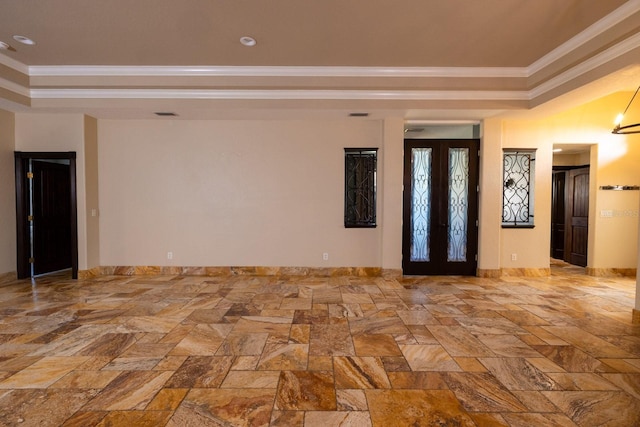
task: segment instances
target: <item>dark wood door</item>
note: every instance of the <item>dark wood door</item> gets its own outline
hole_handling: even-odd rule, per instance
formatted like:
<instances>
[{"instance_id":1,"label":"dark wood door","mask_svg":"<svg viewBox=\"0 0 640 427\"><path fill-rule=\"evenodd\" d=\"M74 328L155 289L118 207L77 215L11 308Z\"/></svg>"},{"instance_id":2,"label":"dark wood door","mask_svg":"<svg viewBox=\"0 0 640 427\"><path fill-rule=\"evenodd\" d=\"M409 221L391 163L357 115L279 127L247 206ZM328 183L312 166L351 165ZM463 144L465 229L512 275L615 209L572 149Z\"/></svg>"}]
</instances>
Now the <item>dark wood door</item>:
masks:
<instances>
[{"instance_id":1,"label":"dark wood door","mask_svg":"<svg viewBox=\"0 0 640 427\"><path fill-rule=\"evenodd\" d=\"M554 171L552 175L552 201L551 224L551 241L550 256L553 258L563 260L564 256L565 230L565 196L566 176L568 172L564 171Z\"/></svg>"},{"instance_id":2,"label":"dark wood door","mask_svg":"<svg viewBox=\"0 0 640 427\"><path fill-rule=\"evenodd\" d=\"M32 160L33 205L33 258L35 275L71 268L71 207L70 176L69 165L44 161Z\"/></svg>"},{"instance_id":3,"label":"dark wood door","mask_svg":"<svg viewBox=\"0 0 640 427\"><path fill-rule=\"evenodd\" d=\"M475 275L477 264L477 197L479 140L405 140L404 170L403 219L403 274L412 275Z\"/></svg>"},{"instance_id":4,"label":"dark wood door","mask_svg":"<svg viewBox=\"0 0 640 427\"><path fill-rule=\"evenodd\" d=\"M568 171L567 182L567 187L565 209L566 207L565 224L567 230L565 234L565 245L564 260L574 265L587 266L588 225L589 203L589 168L581 168Z\"/></svg>"}]
</instances>

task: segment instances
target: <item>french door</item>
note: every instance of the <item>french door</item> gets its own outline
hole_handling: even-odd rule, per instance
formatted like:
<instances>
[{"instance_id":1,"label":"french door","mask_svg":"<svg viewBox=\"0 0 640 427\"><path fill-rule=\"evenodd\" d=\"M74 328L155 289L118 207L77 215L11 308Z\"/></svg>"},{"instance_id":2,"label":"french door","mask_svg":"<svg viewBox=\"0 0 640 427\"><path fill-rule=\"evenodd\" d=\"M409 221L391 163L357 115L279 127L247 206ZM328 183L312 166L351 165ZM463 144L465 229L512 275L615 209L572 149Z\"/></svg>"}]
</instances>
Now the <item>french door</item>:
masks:
<instances>
[{"instance_id":1,"label":"french door","mask_svg":"<svg viewBox=\"0 0 640 427\"><path fill-rule=\"evenodd\" d=\"M404 163L403 226L403 275L475 275L477 265L478 159L479 139L470 140L405 140Z\"/></svg>"}]
</instances>

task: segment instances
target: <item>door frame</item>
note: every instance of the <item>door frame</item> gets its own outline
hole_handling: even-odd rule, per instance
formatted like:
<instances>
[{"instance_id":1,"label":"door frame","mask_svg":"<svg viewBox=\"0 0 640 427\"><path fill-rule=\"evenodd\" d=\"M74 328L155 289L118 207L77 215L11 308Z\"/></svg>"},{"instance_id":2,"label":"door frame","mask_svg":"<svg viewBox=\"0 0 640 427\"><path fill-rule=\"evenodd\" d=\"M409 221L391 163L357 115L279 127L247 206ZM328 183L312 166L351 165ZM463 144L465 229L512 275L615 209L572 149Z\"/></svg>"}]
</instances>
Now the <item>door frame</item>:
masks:
<instances>
[{"instance_id":1,"label":"door frame","mask_svg":"<svg viewBox=\"0 0 640 427\"><path fill-rule=\"evenodd\" d=\"M478 238L479 220L479 153L481 141L479 138L453 139L449 138L427 139L404 139L403 170L403 219L402 242L402 269L404 275L454 275L473 276L477 275L477 254L479 243ZM472 149L469 154L469 174L471 178L468 197L469 207L467 246L473 250L467 253L469 260L464 264L468 265L455 269L450 266L446 266L437 273L433 272L424 272L424 268L412 263L406 259L410 251L410 231L411 213L407 211L411 198L410 190L411 186L410 179L410 149L415 145L420 145L420 143L436 144L440 143L446 146L458 143L469 144L471 148L477 149L477 153ZM444 157L440 157L437 164L434 158L432 173L439 171L446 170L447 162ZM440 188L434 188L438 199L446 193L445 182L441 182ZM446 246L446 241L439 243ZM440 217L442 222L442 213Z\"/></svg>"},{"instance_id":2,"label":"door frame","mask_svg":"<svg viewBox=\"0 0 640 427\"><path fill-rule=\"evenodd\" d=\"M29 260L30 256L29 216L29 188L27 174L29 160L45 160L49 159L56 160L62 159L69 160L71 207L70 223L71 231L71 257L72 279L78 279L78 247L77 214L76 169L76 152L26 152L14 151L15 165L16 211L17 279L23 279L31 277L31 272Z\"/></svg>"}]
</instances>

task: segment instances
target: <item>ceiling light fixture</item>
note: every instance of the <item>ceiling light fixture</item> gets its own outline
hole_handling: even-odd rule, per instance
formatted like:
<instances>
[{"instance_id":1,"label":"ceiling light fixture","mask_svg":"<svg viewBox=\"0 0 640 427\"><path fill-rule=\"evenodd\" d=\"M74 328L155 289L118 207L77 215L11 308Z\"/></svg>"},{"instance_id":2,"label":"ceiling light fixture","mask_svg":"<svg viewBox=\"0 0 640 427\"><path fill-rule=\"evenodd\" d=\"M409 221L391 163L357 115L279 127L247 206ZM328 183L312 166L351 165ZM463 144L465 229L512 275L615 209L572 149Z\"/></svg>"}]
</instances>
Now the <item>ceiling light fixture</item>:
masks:
<instances>
[{"instance_id":1,"label":"ceiling light fixture","mask_svg":"<svg viewBox=\"0 0 640 427\"><path fill-rule=\"evenodd\" d=\"M19 35L14 35L13 38L16 41L26 45L34 45L37 43L31 39L25 36Z\"/></svg>"},{"instance_id":2,"label":"ceiling light fixture","mask_svg":"<svg viewBox=\"0 0 640 427\"><path fill-rule=\"evenodd\" d=\"M10 49L10 45L2 41L0 41L0 50L8 50Z\"/></svg>"},{"instance_id":3,"label":"ceiling light fixture","mask_svg":"<svg viewBox=\"0 0 640 427\"><path fill-rule=\"evenodd\" d=\"M631 124L622 126L622 122L627 111L634 100L640 89L640 85L632 97L624 111L624 112L619 114L614 122L615 126L611 133L616 134L631 134L640 133L640 123Z\"/></svg>"},{"instance_id":4,"label":"ceiling light fixture","mask_svg":"<svg viewBox=\"0 0 640 427\"><path fill-rule=\"evenodd\" d=\"M244 36L240 38L240 43L245 46L251 47L256 45L257 44L256 40L252 37L248 36Z\"/></svg>"}]
</instances>

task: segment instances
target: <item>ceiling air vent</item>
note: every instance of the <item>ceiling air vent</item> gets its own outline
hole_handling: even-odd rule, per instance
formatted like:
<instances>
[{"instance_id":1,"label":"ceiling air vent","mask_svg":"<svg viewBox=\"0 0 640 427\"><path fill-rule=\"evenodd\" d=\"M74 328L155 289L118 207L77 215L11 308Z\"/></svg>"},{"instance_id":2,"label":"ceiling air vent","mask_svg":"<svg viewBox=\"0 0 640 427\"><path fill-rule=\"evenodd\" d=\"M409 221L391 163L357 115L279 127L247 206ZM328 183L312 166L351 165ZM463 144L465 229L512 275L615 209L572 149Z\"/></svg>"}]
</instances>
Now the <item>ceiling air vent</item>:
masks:
<instances>
[{"instance_id":1,"label":"ceiling air vent","mask_svg":"<svg viewBox=\"0 0 640 427\"><path fill-rule=\"evenodd\" d=\"M348 114L350 115L348 116L353 117L368 117L369 115L369 113L365 112L353 112Z\"/></svg>"},{"instance_id":2,"label":"ceiling air vent","mask_svg":"<svg viewBox=\"0 0 640 427\"><path fill-rule=\"evenodd\" d=\"M178 116L176 113L172 112L154 112L155 115L162 117L174 117Z\"/></svg>"}]
</instances>

